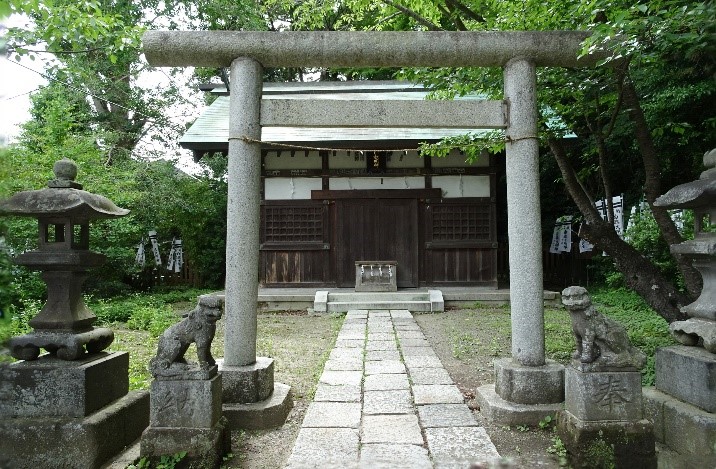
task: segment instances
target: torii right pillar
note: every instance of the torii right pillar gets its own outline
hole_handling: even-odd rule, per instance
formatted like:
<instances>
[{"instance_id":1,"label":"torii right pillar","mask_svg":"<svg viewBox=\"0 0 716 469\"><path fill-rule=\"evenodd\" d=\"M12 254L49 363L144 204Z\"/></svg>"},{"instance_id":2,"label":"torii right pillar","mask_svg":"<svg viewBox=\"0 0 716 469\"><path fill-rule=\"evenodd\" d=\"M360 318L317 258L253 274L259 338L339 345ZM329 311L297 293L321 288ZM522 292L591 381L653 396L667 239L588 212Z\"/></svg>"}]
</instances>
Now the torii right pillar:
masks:
<instances>
[{"instance_id":1,"label":"torii right pillar","mask_svg":"<svg viewBox=\"0 0 716 469\"><path fill-rule=\"evenodd\" d=\"M516 57L504 65L504 97L507 107L506 148L506 165L510 278L510 298L512 333L512 358L495 360L495 383L478 387L477 395L482 411L494 422L505 425L526 424L535 425L546 416L555 414L562 406L564 399L564 366L545 358L543 290L539 173L539 148L537 136L536 69L533 59Z\"/></svg>"}]
</instances>

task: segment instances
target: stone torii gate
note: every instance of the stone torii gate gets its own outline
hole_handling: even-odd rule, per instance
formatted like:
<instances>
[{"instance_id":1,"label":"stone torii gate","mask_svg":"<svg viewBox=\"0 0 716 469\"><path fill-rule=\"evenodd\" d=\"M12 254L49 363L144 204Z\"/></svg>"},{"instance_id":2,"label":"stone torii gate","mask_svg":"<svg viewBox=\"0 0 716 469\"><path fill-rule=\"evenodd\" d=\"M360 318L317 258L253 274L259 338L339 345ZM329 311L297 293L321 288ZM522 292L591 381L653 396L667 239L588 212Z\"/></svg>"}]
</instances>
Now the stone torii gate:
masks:
<instances>
[{"instance_id":1,"label":"stone torii gate","mask_svg":"<svg viewBox=\"0 0 716 469\"><path fill-rule=\"evenodd\" d=\"M226 274L226 337L223 366L224 380L232 383L231 374L254 374L269 366L256 357L256 339L259 251L261 126L335 127L340 126L428 127L503 128L506 132L506 164L512 332L512 359L496 363L496 385L479 388L483 408L494 420L511 423L536 423L542 416L555 412L564 395L563 367L545 359L536 87L536 66L578 67L593 66L600 57L593 55L578 58L582 42L589 33L573 31L521 32L249 32L227 31L148 31L143 38L145 54L150 66L191 66L231 67ZM315 100L261 100L263 67L483 67L502 66L504 73L504 100L475 102L409 101L388 104L377 101L322 102ZM224 402L247 402L229 393Z\"/></svg>"}]
</instances>

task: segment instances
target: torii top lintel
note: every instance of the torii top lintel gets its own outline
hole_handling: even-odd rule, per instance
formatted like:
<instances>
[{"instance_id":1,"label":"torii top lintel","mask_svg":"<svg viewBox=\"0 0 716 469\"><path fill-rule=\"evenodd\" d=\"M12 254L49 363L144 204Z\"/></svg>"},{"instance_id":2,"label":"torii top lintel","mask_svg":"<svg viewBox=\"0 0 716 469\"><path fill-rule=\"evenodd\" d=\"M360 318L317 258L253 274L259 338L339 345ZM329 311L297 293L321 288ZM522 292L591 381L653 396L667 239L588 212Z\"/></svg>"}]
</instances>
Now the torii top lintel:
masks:
<instances>
[{"instance_id":1,"label":"torii top lintel","mask_svg":"<svg viewBox=\"0 0 716 469\"><path fill-rule=\"evenodd\" d=\"M251 57L266 67L478 67L503 66L510 60L518 57L530 59L538 66L551 66L570 67L593 66L606 55L594 54L579 57L582 42L590 33L578 31L421 32L313 31L271 32L240 31L147 31L143 37L144 53L151 66L191 66L228 67L237 57Z\"/></svg>"}]
</instances>

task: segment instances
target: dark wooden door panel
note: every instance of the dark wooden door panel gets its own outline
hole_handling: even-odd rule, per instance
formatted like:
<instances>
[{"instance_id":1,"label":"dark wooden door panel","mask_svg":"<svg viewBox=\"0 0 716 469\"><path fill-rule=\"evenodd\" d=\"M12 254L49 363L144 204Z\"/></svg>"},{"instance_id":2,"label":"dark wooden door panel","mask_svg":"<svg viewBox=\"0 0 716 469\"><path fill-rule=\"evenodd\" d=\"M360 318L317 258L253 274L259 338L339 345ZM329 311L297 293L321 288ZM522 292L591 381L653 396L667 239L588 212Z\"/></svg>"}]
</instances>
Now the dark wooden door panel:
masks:
<instances>
[{"instance_id":1,"label":"dark wooden door panel","mask_svg":"<svg viewBox=\"0 0 716 469\"><path fill-rule=\"evenodd\" d=\"M337 201L337 274L339 286L350 287L355 285L355 260L394 260L398 262L397 282L399 287L416 287L418 283L418 241L417 230L418 226L417 199L346 199Z\"/></svg>"}]
</instances>

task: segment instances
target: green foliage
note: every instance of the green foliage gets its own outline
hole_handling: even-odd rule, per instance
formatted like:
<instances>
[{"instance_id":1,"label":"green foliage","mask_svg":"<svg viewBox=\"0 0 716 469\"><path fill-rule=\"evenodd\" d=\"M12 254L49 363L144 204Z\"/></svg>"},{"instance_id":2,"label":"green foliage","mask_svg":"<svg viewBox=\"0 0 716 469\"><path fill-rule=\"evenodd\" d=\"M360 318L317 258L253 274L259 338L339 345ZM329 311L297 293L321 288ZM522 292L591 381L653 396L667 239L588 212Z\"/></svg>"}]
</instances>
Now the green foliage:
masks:
<instances>
[{"instance_id":1,"label":"green foliage","mask_svg":"<svg viewBox=\"0 0 716 469\"><path fill-rule=\"evenodd\" d=\"M548 415L541 419L538 423L538 427L543 430L552 427L555 422L554 421L554 417L550 415Z\"/></svg>"},{"instance_id":2,"label":"green foliage","mask_svg":"<svg viewBox=\"0 0 716 469\"><path fill-rule=\"evenodd\" d=\"M166 328L179 321L180 317L171 305L181 302L190 302L190 307L198 296L207 292L206 290L188 289L175 289L146 294L133 294L127 297L108 300L100 299L96 302L90 302L89 306L96 314L100 323L108 324L118 322L125 322L129 328L148 331L154 337L159 336Z\"/></svg>"},{"instance_id":3,"label":"green foliage","mask_svg":"<svg viewBox=\"0 0 716 469\"><path fill-rule=\"evenodd\" d=\"M141 457L132 464L128 465L126 469L174 469L186 456L188 452L181 452L171 455L163 455L159 457Z\"/></svg>"},{"instance_id":4,"label":"green foliage","mask_svg":"<svg viewBox=\"0 0 716 469\"><path fill-rule=\"evenodd\" d=\"M550 454L555 455L558 459L560 467L568 467L567 449L561 439L556 435L552 440L552 445L545 450Z\"/></svg>"},{"instance_id":5,"label":"green foliage","mask_svg":"<svg viewBox=\"0 0 716 469\"><path fill-rule=\"evenodd\" d=\"M642 298L631 290L622 289L607 289L594 291L591 295L594 303L598 304L599 311L611 317L621 323L626 329L631 343L643 351L647 357L646 367L642 370L642 385L647 386L654 386L655 370L654 356L657 348L676 344L669 332L668 323L647 306Z\"/></svg>"}]
</instances>

